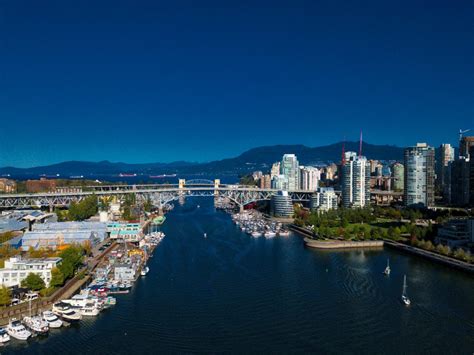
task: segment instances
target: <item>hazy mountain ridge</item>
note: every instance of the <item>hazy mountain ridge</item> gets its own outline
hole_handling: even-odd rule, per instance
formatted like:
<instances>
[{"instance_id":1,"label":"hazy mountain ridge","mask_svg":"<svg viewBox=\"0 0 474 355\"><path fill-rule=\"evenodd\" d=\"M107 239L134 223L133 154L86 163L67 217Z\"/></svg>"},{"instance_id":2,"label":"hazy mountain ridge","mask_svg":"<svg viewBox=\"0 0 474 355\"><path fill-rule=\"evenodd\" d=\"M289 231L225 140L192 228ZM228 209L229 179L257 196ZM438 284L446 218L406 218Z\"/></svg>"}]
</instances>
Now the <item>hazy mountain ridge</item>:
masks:
<instances>
[{"instance_id":1,"label":"hazy mountain ridge","mask_svg":"<svg viewBox=\"0 0 474 355\"><path fill-rule=\"evenodd\" d=\"M75 175L110 175L124 173L149 174L182 173L242 173L257 169L267 168L274 162L280 160L283 154L288 153L296 154L301 164L320 162L340 161L342 150L342 141L331 145L316 147L309 147L302 145L280 145L256 147L248 150L236 157L204 163L180 161L169 163L147 163L131 164L120 162L101 161L97 162L77 161L68 161L50 165L27 168L4 167L0 169L0 174L21 175L28 175L37 176L42 174L49 175L59 174L64 177ZM390 145L375 145L363 142L363 154L370 159L387 160L403 160L403 148ZM359 151L359 142L345 142L345 151Z\"/></svg>"}]
</instances>

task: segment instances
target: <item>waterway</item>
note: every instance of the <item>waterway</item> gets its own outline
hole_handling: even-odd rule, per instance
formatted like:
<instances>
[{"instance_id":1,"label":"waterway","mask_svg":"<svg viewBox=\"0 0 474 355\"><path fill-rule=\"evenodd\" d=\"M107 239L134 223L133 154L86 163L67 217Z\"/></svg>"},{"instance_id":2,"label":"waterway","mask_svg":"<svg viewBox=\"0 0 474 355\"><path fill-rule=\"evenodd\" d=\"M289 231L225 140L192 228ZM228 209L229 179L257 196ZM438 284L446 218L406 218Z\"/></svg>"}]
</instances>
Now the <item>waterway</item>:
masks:
<instances>
[{"instance_id":1,"label":"waterway","mask_svg":"<svg viewBox=\"0 0 474 355\"><path fill-rule=\"evenodd\" d=\"M150 273L138 281L129 295L118 295L118 304L95 318L87 319L76 326L51 332L50 336L23 343L12 341L2 352L12 353L85 354L117 354L169 352L232 352L415 353L445 353L472 354L474 349L474 279L470 275L390 249L336 251L321 251L305 248L302 238L296 235L266 239L255 239L243 233L232 223L229 215L214 210L211 198L188 198L184 206L179 205L170 213L163 227L166 236L150 261ZM408 292L413 304L407 308L399 302L404 274L408 277ZM382 274L388 257L393 273L387 278Z\"/></svg>"}]
</instances>

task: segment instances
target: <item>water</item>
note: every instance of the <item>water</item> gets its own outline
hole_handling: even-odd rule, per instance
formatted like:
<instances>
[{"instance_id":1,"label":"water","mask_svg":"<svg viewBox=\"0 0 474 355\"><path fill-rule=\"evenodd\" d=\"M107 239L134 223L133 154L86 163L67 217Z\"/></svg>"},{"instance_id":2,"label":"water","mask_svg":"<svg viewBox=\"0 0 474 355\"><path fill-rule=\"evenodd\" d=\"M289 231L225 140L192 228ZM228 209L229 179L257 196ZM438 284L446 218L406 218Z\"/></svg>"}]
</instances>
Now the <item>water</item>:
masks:
<instances>
[{"instance_id":1,"label":"water","mask_svg":"<svg viewBox=\"0 0 474 355\"><path fill-rule=\"evenodd\" d=\"M326 352L414 353L424 352L473 354L474 349L474 278L446 267L388 249L357 251L318 251L305 248L299 236L254 239L240 232L225 213L214 211L211 198L189 198L184 206L177 206L168 216L163 229L167 236L159 246L150 262L150 274L139 280L130 294L118 296L118 305L93 319L87 319L77 326L52 332L47 338L30 340L28 345L13 341L7 347L9 353L61 353L116 354L170 352ZM406 272L412 306L406 307L400 303L403 276ZM381 274L389 257L392 273L388 278Z\"/></svg>"}]
</instances>

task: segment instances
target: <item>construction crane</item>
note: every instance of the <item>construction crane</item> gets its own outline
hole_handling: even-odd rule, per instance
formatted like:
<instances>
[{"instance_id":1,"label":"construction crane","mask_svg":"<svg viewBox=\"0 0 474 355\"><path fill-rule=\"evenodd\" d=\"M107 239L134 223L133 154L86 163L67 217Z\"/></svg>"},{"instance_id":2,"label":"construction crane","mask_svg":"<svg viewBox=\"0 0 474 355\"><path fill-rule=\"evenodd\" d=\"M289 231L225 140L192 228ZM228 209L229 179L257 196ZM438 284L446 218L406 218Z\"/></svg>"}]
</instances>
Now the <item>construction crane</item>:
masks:
<instances>
[{"instance_id":1,"label":"construction crane","mask_svg":"<svg viewBox=\"0 0 474 355\"><path fill-rule=\"evenodd\" d=\"M472 130L470 129L462 130L461 128L459 131L459 141L461 141L462 140L463 134L468 132Z\"/></svg>"}]
</instances>

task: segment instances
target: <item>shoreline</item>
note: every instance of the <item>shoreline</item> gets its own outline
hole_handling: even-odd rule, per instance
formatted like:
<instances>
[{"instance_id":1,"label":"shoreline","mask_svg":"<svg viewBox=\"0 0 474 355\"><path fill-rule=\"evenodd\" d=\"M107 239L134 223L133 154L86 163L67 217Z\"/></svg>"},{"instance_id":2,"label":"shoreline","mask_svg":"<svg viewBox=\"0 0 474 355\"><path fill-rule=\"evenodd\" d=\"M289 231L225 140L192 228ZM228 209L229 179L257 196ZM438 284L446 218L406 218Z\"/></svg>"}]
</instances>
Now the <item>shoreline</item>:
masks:
<instances>
[{"instance_id":1,"label":"shoreline","mask_svg":"<svg viewBox=\"0 0 474 355\"><path fill-rule=\"evenodd\" d=\"M364 248L383 247L387 246L391 248L411 254L438 263L472 274L474 274L474 265L460 260L455 259L429 251L413 247L405 244L390 240L366 241L347 241L333 240L325 241L312 239L312 234L308 231L298 226L290 225L290 229L296 233L304 237L305 246L312 248L323 250L347 249Z\"/></svg>"}]
</instances>

